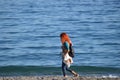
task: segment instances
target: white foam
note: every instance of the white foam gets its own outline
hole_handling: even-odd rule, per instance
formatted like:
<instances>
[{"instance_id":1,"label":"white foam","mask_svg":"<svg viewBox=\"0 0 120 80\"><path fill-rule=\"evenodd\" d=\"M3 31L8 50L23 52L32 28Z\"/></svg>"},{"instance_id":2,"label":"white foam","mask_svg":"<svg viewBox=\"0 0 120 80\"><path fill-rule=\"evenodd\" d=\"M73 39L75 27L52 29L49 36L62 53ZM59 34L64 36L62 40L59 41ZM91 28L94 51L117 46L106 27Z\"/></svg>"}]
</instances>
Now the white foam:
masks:
<instances>
[{"instance_id":1,"label":"white foam","mask_svg":"<svg viewBox=\"0 0 120 80\"><path fill-rule=\"evenodd\" d=\"M113 78L117 78L119 76L111 75L111 74L107 76L101 76L104 78L108 78L106 77Z\"/></svg>"}]
</instances>

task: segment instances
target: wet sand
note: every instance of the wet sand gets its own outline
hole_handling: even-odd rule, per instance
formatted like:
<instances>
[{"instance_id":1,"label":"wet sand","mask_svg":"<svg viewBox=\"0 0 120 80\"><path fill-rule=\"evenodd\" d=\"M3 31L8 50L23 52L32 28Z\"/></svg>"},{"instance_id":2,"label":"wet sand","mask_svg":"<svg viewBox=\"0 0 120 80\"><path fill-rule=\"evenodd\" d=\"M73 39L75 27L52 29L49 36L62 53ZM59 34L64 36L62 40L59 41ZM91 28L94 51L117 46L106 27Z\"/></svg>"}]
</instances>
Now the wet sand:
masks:
<instances>
[{"instance_id":1,"label":"wet sand","mask_svg":"<svg viewBox=\"0 0 120 80\"><path fill-rule=\"evenodd\" d=\"M14 77L0 77L0 80L120 80L120 77L113 78L111 77L112 78L108 77L84 77L78 76L80 77L72 77L70 76L66 78L61 76L16 76L18 77L12 76Z\"/></svg>"}]
</instances>

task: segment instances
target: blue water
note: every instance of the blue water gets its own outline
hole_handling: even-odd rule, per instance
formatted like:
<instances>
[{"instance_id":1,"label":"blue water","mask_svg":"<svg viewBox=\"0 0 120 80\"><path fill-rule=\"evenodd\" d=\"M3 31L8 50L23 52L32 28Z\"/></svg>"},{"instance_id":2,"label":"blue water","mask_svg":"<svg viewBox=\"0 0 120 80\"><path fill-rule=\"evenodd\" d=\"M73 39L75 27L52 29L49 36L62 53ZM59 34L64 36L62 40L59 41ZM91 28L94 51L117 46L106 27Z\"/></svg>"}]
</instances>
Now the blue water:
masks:
<instances>
[{"instance_id":1,"label":"blue water","mask_svg":"<svg viewBox=\"0 0 120 80\"><path fill-rule=\"evenodd\" d=\"M61 45L59 35L62 32L67 32L70 37L73 43L74 48L75 52L74 64L71 65L74 66L92 66L101 67L120 68L120 1L118 0L46 0L0 0L0 66L45 66L60 67L61 65L61 58L60 54L61 50ZM119 72L116 73L120 73L120 70Z\"/></svg>"}]
</instances>

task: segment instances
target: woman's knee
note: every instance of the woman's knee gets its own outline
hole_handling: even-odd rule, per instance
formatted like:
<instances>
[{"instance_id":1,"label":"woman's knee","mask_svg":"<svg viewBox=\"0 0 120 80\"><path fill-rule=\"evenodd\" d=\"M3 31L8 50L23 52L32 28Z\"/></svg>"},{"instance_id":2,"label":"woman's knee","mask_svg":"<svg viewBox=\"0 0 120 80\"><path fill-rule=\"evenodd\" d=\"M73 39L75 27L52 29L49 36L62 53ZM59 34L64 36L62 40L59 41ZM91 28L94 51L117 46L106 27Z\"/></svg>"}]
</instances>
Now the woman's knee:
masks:
<instances>
[{"instance_id":1,"label":"woman's knee","mask_svg":"<svg viewBox=\"0 0 120 80\"><path fill-rule=\"evenodd\" d=\"M72 70L68 68L66 68L67 71L72 72Z\"/></svg>"}]
</instances>

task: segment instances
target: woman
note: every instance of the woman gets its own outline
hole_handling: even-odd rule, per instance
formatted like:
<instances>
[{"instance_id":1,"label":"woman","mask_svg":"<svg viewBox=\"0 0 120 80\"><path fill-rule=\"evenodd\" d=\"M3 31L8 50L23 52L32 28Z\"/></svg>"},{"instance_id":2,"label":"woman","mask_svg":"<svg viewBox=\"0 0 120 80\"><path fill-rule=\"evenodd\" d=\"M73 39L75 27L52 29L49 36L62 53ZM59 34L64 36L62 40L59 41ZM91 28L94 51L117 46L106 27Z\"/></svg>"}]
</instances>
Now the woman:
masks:
<instances>
[{"instance_id":1,"label":"woman","mask_svg":"<svg viewBox=\"0 0 120 80\"><path fill-rule=\"evenodd\" d=\"M70 47L72 44L72 43L69 37L66 33L61 33L60 35L62 46L62 68L63 76L66 77L67 77L66 72L66 70L72 73L75 77L79 76L76 72L70 69L70 66L73 62L72 57L69 56Z\"/></svg>"}]
</instances>

